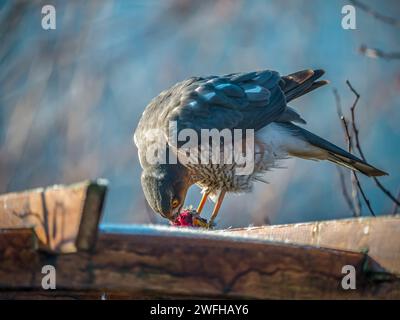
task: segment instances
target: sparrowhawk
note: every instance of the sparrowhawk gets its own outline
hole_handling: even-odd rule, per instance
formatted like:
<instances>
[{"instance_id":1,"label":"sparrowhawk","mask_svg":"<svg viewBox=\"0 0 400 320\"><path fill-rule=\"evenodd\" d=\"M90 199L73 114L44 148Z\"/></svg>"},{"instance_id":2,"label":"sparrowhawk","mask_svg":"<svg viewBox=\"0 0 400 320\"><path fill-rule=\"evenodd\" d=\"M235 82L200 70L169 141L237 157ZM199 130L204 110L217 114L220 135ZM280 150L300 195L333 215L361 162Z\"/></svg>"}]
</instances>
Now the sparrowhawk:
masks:
<instances>
[{"instance_id":1,"label":"sparrowhawk","mask_svg":"<svg viewBox=\"0 0 400 320\"><path fill-rule=\"evenodd\" d=\"M202 188L203 195L197 210L200 214L208 196L216 202L210 221L211 225L218 212L226 192L249 192L254 181L263 181L262 175L268 170L278 166L278 161L292 156L306 159L327 160L360 172L368 176L379 176L387 174L364 161L294 123L306 123L296 111L287 104L293 100L328 83L318 79L324 74L324 70L305 70L281 77L278 72L269 70L245 73L235 73L222 76L194 77L178 83L161 93L151 101L144 111L134 135L134 140L137 147L142 168L141 182L145 196L151 208L169 220L174 221L183 206L188 188L195 183ZM183 163L179 160L174 164L167 160L173 154L179 153L179 146L170 141L169 123L176 122L176 130L190 129L199 134L202 129L254 130L254 171L245 175L234 174L236 163ZM148 133L156 128L166 147L167 163L150 163L147 158L151 143Z\"/></svg>"}]
</instances>

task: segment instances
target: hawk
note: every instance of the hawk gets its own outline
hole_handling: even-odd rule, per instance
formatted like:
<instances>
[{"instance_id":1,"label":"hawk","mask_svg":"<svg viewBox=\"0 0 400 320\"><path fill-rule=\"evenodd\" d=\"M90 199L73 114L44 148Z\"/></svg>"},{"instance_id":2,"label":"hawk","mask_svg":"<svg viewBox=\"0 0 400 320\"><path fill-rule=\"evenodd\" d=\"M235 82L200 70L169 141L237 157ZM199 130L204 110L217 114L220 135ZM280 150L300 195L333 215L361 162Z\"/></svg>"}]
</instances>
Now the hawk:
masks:
<instances>
[{"instance_id":1,"label":"hawk","mask_svg":"<svg viewBox=\"0 0 400 320\"><path fill-rule=\"evenodd\" d=\"M141 182L145 197L151 208L169 220L174 221L182 209L188 188L194 184L201 187L203 195L196 212L200 213L208 197L214 200L215 204L209 223L211 225L216 217L226 193L233 192L250 192L255 181L263 181L262 175L270 169L278 167L279 160L291 157L316 160L327 160L370 176L379 176L387 174L337 146L295 124L305 124L305 121L288 103L328 83L324 80L317 80L324 74L324 70L304 70L282 77L277 71L265 70L245 73L235 73L221 76L193 77L178 83L161 93L151 101L144 111L134 134L134 140L138 149L139 159L142 167ZM158 132L157 137L162 138L168 160L173 155L180 154L179 145L172 143L169 130L171 121L176 123L176 130L190 129L199 134L202 129L212 129L233 131L237 129L245 130L250 129L254 130L254 168L248 175L235 175L236 163L188 163L168 161L155 163L148 160L149 149L152 144L150 132Z\"/></svg>"}]
</instances>

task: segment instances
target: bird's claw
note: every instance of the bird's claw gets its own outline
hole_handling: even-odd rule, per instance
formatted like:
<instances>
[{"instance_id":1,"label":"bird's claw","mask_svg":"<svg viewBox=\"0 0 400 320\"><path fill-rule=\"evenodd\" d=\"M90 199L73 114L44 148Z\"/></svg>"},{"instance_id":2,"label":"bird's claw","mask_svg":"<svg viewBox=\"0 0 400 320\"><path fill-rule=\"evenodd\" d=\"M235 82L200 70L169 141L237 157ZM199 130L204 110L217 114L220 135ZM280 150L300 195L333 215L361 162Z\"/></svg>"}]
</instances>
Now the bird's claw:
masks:
<instances>
[{"instance_id":1,"label":"bird's claw","mask_svg":"<svg viewBox=\"0 0 400 320\"><path fill-rule=\"evenodd\" d=\"M214 221L212 220L211 220L207 222L207 221L206 219L203 227L204 228L210 230L214 229L215 225Z\"/></svg>"},{"instance_id":2,"label":"bird's claw","mask_svg":"<svg viewBox=\"0 0 400 320\"><path fill-rule=\"evenodd\" d=\"M193 219L193 225L197 227L205 228L209 228L209 224L206 219L202 218L199 216L194 216Z\"/></svg>"},{"instance_id":3,"label":"bird's claw","mask_svg":"<svg viewBox=\"0 0 400 320\"><path fill-rule=\"evenodd\" d=\"M214 219L211 218L209 222L207 219L201 217L199 213L193 209L189 208L190 209L184 209L171 224L175 226L192 227L202 228L210 230L214 228L215 226Z\"/></svg>"},{"instance_id":4,"label":"bird's claw","mask_svg":"<svg viewBox=\"0 0 400 320\"><path fill-rule=\"evenodd\" d=\"M210 230L214 229L215 225L211 220L208 224L207 222L207 227L205 227L209 230Z\"/></svg>"}]
</instances>

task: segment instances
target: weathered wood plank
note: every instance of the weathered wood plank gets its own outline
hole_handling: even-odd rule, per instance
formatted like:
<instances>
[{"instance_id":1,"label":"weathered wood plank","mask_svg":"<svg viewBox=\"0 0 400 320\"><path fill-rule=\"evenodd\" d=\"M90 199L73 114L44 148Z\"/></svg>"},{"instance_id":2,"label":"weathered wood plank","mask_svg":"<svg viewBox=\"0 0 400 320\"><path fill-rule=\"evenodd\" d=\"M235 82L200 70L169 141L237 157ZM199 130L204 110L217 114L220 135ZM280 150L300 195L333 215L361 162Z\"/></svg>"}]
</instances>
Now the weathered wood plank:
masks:
<instances>
[{"instance_id":1,"label":"weathered wood plank","mask_svg":"<svg viewBox=\"0 0 400 320\"><path fill-rule=\"evenodd\" d=\"M0 288L2 288L6 278L7 282L18 283L30 283L32 280L32 274L29 272L15 272L15 265L24 265L28 266L39 262L38 255L36 251L38 244L36 236L31 228L24 228L20 229L0 229Z\"/></svg>"},{"instance_id":2,"label":"weathered wood plank","mask_svg":"<svg viewBox=\"0 0 400 320\"><path fill-rule=\"evenodd\" d=\"M14 229L0 229L0 250L36 250L38 247L38 243L37 238L34 233L32 228L24 228L18 229L12 228Z\"/></svg>"},{"instance_id":3,"label":"weathered wood plank","mask_svg":"<svg viewBox=\"0 0 400 320\"><path fill-rule=\"evenodd\" d=\"M77 250L86 250L92 248L95 243L98 226L106 190L106 184L102 179L94 182L88 181L68 186L56 186L32 190L16 193L5 194L0 196L0 228L33 228L40 242L41 248L51 251L60 252L73 252Z\"/></svg>"},{"instance_id":4,"label":"weathered wood plank","mask_svg":"<svg viewBox=\"0 0 400 320\"><path fill-rule=\"evenodd\" d=\"M230 233L267 240L280 242L301 244L344 250L348 250L362 252L368 252L368 255L388 271L395 274L400 275L400 215L395 216L367 217L353 219L348 219L316 222L293 224L234 229L226 230Z\"/></svg>"},{"instance_id":5,"label":"weathered wood plank","mask_svg":"<svg viewBox=\"0 0 400 320\"><path fill-rule=\"evenodd\" d=\"M0 272L0 295L17 298L19 291L26 299L28 287L32 292L44 292L39 298L55 296L62 297L63 292L68 293L65 298L77 296L91 298L99 292L112 294L119 293L120 297L167 298L173 297L240 298L280 299L285 298L293 299L306 298L310 299L353 298L400 298L400 279L388 274L366 254L305 246L301 246L251 239L247 237L217 234L213 232L187 231L183 229L146 227L111 229L120 233L100 234L95 251L51 256L37 251L32 263L22 263L13 256L14 273L24 275L28 278L16 282ZM57 291L41 291L41 267L45 264L55 265L57 272ZM344 290L341 286L343 265L354 265L357 276L357 290ZM9 259L0 252L0 261L8 261Z\"/></svg>"}]
</instances>

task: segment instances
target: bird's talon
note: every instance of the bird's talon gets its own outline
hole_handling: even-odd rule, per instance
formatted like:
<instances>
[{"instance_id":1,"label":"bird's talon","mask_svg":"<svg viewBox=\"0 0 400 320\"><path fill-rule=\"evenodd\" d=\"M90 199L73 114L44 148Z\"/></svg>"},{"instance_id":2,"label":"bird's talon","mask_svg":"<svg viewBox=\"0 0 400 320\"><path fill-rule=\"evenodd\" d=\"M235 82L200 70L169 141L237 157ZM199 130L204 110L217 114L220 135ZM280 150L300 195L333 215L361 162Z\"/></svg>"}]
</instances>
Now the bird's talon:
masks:
<instances>
[{"instance_id":1,"label":"bird's talon","mask_svg":"<svg viewBox=\"0 0 400 320\"><path fill-rule=\"evenodd\" d=\"M208 223L207 224L207 229L210 230L214 229L215 224L211 221Z\"/></svg>"},{"instance_id":2,"label":"bird's talon","mask_svg":"<svg viewBox=\"0 0 400 320\"><path fill-rule=\"evenodd\" d=\"M208 224L209 225L206 220L200 217L195 217L197 216L193 217L193 225L199 227L204 228L208 228Z\"/></svg>"}]
</instances>

